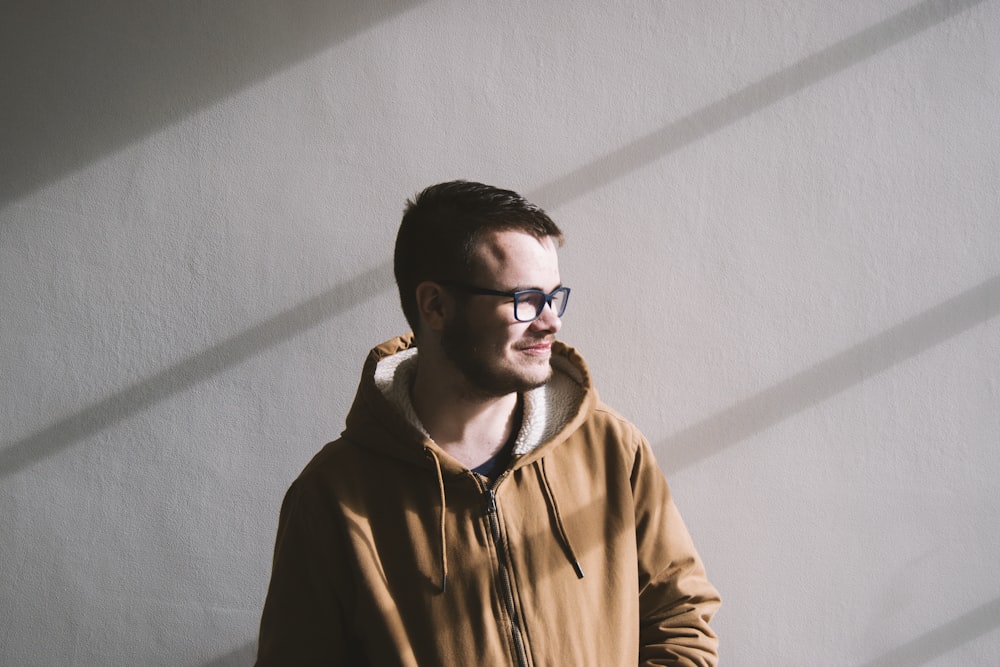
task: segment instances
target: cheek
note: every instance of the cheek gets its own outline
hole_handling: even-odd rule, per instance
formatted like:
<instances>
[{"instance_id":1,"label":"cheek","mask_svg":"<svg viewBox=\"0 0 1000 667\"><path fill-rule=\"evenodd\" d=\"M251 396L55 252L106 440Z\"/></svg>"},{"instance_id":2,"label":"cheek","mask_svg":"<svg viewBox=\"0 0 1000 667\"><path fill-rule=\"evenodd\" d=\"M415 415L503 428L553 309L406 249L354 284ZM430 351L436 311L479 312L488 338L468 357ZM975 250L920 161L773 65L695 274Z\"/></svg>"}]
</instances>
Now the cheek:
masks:
<instances>
[{"instance_id":1,"label":"cheek","mask_svg":"<svg viewBox=\"0 0 1000 667\"><path fill-rule=\"evenodd\" d=\"M472 346L485 358L492 358L497 361L513 359L515 353L514 346L518 339L518 335L507 327L495 324L489 327L483 322L472 326L469 339Z\"/></svg>"},{"instance_id":2,"label":"cheek","mask_svg":"<svg viewBox=\"0 0 1000 667\"><path fill-rule=\"evenodd\" d=\"M478 317L473 317L469 322L469 331L473 340L479 347L499 349L509 348L517 341L524 337L525 332L530 324L516 322L512 323L500 313L491 311Z\"/></svg>"},{"instance_id":3,"label":"cheek","mask_svg":"<svg viewBox=\"0 0 1000 667\"><path fill-rule=\"evenodd\" d=\"M502 332L498 333L498 341L502 341L501 343L508 351L508 353L513 354L515 345L524 339L529 324L519 324L511 326L507 326Z\"/></svg>"}]
</instances>

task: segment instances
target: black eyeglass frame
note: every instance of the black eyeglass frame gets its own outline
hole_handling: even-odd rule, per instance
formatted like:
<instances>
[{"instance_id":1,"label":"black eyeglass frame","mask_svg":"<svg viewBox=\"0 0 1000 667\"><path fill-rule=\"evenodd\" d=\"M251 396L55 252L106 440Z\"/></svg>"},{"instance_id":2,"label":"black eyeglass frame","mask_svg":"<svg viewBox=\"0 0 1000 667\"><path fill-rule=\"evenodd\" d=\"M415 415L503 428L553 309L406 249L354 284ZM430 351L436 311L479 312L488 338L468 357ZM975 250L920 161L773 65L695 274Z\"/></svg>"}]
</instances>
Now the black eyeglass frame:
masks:
<instances>
[{"instance_id":1,"label":"black eyeglass frame","mask_svg":"<svg viewBox=\"0 0 1000 667\"><path fill-rule=\"evenodd\" d=\"M571 291L570 287L562 286L558 287L548 293L538 289L528 289L509 292L484 288L457 281L443 280L436 281L443 286L461 289L472 294L513 298L514 302L514 317L518 322L527 323L534 321L540 317L545 306L549 306L558 317L562 317L566 309ZM519 303L527 303L536 307L535 315L529 319L518 318ZM529 295L539 296L543 299L538 306L527 301L521 301L522 297ZM553 299L559 294L563 295L557 312L553 306Z\"/></svg>"}]
</instances>

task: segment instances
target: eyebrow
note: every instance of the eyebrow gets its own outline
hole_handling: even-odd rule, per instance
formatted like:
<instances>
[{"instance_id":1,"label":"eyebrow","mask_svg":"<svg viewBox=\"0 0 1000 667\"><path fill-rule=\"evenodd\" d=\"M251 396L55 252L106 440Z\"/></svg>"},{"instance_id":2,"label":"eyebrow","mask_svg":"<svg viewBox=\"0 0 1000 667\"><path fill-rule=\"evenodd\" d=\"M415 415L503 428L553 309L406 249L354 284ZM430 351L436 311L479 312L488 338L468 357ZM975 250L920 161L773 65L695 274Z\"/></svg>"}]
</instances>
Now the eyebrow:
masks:
<instances>
[{"instance_id":1,"label":"eyebrow","mask_svg":"<svg viewBox=\"0 0 1000 667\"><path fill-rule=\"evenodd\" d=\"M541 287L537 286L532 286L516 287L508 291L513 292L528 290L534 290L542 292L546 294L550 293L550 292L564 287L564 285L561 281L558 285L551 290L547 290Z\"/></svg>"}]
</instances>

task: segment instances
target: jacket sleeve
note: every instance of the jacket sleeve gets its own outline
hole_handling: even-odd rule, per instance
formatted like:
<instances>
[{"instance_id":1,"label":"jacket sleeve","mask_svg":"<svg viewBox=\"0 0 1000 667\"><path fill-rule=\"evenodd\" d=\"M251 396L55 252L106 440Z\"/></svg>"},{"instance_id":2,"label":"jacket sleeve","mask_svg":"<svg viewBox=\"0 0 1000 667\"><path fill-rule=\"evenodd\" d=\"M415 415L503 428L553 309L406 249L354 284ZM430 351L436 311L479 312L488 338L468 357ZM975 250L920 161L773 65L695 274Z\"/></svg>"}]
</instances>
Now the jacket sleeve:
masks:
<instances>
[{"instance_id":1,"label":"jacket sleeve","mask_svg":"<svg viewBox=\"0 0 1000 667\"><path fill-rule=\"evenodd\" d=\"M711 667L718 664L718 639L708 624L721 603L719 594L706 578L705 570L671 495L667 482L655 461L648 442L640 436L631 479L635 503L639 580L640 633L639 666L644 667L660 666Z\"/></svg>"},{"instance_id":2,"label":"jacket sleeve","mask_svg":"<svg viewBox=\"0 0 1000 667\"><path fill-rule=\"evenodd\" d=\"M334 527L317 496L307 491L299 479L288 491L281 507L270 583L262 614L256 667L294 665L342 665L355 664L346 653L343 612L336 595L332 575L337 557L333 544Z\"/></svg>"}]
</instances>

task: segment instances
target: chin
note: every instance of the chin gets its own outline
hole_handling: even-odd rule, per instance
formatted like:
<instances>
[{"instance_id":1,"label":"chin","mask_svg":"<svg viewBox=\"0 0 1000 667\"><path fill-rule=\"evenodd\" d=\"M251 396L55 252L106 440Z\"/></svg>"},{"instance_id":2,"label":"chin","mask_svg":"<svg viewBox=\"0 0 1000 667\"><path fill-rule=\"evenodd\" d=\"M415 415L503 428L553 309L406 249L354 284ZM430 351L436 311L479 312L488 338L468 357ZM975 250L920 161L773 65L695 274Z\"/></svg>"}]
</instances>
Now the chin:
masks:
<instances>
[{"instance_id":1,"label":"chin","mask_svg":"<svg viewBox=\"0 0 1000 667\"><path fill-rule=\"evenodd\" d=\"M520 391L525 391L539 387L548 382L552 376L552 369L547 362L543 368L533 369L534 372L525 373L521 375L521 380L523 387Z\"/></svg>"},{"instance_id":2,"label":"chin","mask_svg":"<svg viewBox=\"0 0 1000 667\"><path fill-rule=\"evenodd\" d=\"M527 370L517 371L513 369L498 370L493 372L475 374L466 376L471 386L484 396L495 397L500 397L515 393L523 393L544 385L551 378L552 372L551 367L546 364L545 368L538 368Z\"/></svg>"}]
</instances>

